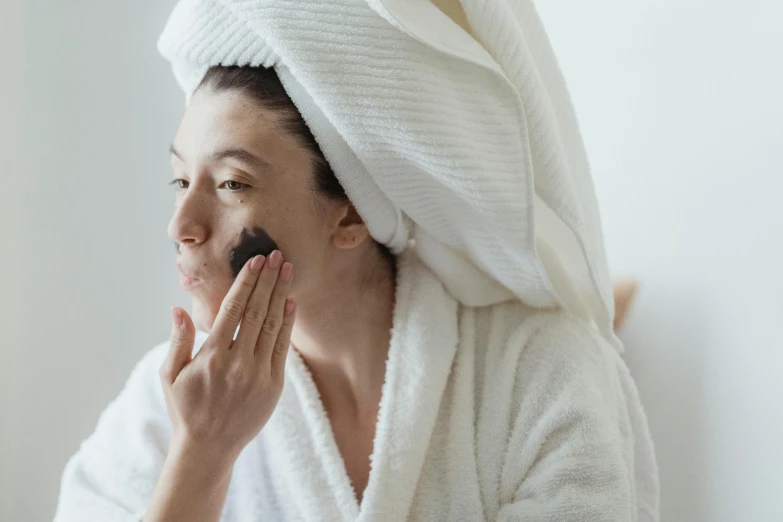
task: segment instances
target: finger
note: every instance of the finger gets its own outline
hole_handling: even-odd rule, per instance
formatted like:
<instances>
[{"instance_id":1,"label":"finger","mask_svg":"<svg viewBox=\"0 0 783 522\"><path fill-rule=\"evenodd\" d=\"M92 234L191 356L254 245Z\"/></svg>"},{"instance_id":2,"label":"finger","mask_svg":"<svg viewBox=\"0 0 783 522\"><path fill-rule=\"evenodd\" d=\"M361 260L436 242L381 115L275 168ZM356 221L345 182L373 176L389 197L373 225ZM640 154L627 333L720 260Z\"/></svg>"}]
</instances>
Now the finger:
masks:
<instances>
[{"instance_id":1,"label":"finger","mask_svg":"<svg viewBox=\"0 0 783 522\"><path fill-rule=\"evenodd\" d=\"M272 353L271 362L271 376L279 382L282 382L285 366L285 362L290 345L293 326L295 321L296 303L291 297L285 300L283 323L279 333Z\"/></svg>"},{"instance_id":2,"label":"finger","mask_svg":"<svg viewBox=\"0 0 783 522\"><path fill-rule=\"evenodd\" d=\"M264 256L256 256L245 263L236 279L223 300L210 333L210 338L214 341L210 346L222 348L228 353L234 339L234 335L245 311L250 296L254 288L264 261Z\"/></svg>"},{"instance_id":3,"label":"finger","mask_svg":"<svg viewBox=\"0 0 783 522\"><path fill-rule=\"evenodd\" d=\"M247 307L234 345L246 356L252 359L260 332L268 320L268 311L270 307L270 299L281 271L282 255L279 250L274 250L262 270L255 287L248 301Z\"/></svg>"},{"instance_id":4,"label":"finger","mask_svg":"<svg viewBox=\"0 0 783 522\"><path fill-rule=\"evenodd\" d=\"M271 360L271 355L283 324L284 316L284 308L289 295L293 276L293 267L290 262L286 262L280 272L279 278L276 284L271 297L269 305L269 309L255 347L255 353L256 357L260 362L268 367Z\"/></svg>"},{"instance_id":5,"label":"finger","mask_svg":"<svg viewBox=\"0 0 783 522\"><path fill-rule=\"evenodd\" d=\"M172 317L172 329L170 346L166 357L160 368L160 374L162 379L168 384L172 384L181 371L192 359L192 353L194 345L195 335L195 328L187 312L177 307L171 307Z\"/></svg>"}]
</instances>

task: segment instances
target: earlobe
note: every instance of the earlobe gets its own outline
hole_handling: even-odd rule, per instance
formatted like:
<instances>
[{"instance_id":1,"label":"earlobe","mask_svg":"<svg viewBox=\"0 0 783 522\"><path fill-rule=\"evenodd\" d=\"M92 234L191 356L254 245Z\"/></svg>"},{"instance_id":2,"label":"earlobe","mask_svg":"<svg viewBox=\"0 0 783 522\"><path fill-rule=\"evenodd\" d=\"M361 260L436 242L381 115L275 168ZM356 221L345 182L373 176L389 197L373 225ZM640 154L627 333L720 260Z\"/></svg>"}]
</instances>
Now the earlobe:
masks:
<instances>
[{"instance_id":1,"label":"earlobe","mask_svg":"<svg viewBox=\"0 0 783 522\"><path fill-rule=\"evenodd\" d=\"M350 249L355 247L362 243L369 234L367 227L363 224L355 224L346 226L335 232L333 239L334 246L339 249Z\"/></svg>"},{"instance_id":2,"label":"earlobe","mask_svg":"<svg viewBox=\"0 0 783 522\"><path fill-rule=\"evenodd\" d=\"M350 249L355 247L362 243L369 234L369 230L361 217L356 210L353 204L349 203L345 208L345 210L341 217L333 236L333 243L336 249Z\"/></svg>"}]
</instances>

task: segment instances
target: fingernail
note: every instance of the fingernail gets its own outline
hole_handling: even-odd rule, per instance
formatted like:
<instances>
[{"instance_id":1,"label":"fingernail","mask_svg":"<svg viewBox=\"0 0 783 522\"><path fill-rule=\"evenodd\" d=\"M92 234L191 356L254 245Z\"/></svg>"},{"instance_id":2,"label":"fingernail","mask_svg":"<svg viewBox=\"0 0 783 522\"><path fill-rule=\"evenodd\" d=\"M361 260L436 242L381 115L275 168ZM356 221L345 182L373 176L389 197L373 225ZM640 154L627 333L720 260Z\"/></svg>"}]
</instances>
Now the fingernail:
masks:
<instances>
[{"instance_id":1,"label":"fingernail","mask_svg":"<svg viewBox=\"0 0 783 522\"><path fill-rule=\"evenodd\" d=\"M173 321L175 326L181 329L182 329L184 322L180 311L172 306L171 308L172 316Z\"/></svg>"},{"instance_id":2,"label":"fingernail","mask_svg":"<svg viewBox=\"0 0 783 522\"><path fill-rule=\"evenodd\" d=\"M283 265L279 275L280 280L284 282L288 282L291 278L293 273L293 265L289 262L285 262Z\"/></svg>"},{"instance_id":3,"label":"fingernail","mask_svg":"<svg viewBox=\"0 0 783 522\"><path fill-rule=\"evenodd\" d=\"M277 269L280 265L282 260L282 253L278 250L274 250L270 256L269 263L269 267L273 269Z\"/></svg>"},{"instance_id":4,"label":"fingernail","mask_svg":"<svg viewBox=\"0 0 783 522\"><path fill-rule=\"evenodd\" d=\"M294 300L290 298L286 300L286 302L284 310L286 315L291 314L293 311L295 307L295 302Z\"/></svg>"},{"instance_id":5,"label":"fingernail","mask_svg":"<svg viewBox=\"0 0 783 522\"><path fill-rule=\"evenodd\" d=\"M259 272L261 269L263 265L265 257L263 255L259 255L254 257L251 261L251 265L250 267L253 272Z\"/></svg>"}]
</instances>

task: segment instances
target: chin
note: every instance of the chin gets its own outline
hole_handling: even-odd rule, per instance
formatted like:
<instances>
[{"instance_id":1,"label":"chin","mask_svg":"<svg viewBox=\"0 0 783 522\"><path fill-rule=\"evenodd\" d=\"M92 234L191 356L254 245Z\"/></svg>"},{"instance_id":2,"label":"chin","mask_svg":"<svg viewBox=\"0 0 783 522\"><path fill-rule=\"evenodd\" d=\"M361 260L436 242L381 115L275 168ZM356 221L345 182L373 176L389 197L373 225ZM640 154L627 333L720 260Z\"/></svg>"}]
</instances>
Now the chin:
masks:
<instances>
[{"instance_id":1,"label":"chin","mask_svg":"<svg viewBox=\"0 0 783 522\"><path fill-rule=\"evenodd\" d=\"M215 315L209 307L204 305L202 301L197 299L193 299L192 306L192 318L196 330L208 333L211 331L215 319Z\"/></svg>"}]
</instances>

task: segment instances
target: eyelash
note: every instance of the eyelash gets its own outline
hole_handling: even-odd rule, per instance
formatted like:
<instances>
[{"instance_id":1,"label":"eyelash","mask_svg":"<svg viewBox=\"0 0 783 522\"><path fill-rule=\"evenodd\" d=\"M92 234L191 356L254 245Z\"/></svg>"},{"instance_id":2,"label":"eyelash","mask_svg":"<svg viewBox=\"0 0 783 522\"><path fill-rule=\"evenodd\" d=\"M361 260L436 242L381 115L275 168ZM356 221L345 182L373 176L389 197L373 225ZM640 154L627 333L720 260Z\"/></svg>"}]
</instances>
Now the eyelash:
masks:
<instances>
[{"instance_id":1,"label":"eyelash","mask_svg":"<svg viewBox=\"0 0 783 522\"><path fill-rule=\"evenodd\" d=\"M249 185L233 180L228 180L223 184L229 183L233 183L241 186L240 188L232 190L231 188L227 190L234 192L238 192L245 189L249 187ZM177 189L185 188L177 185L181 181L185 182L187 181L181 178L177 178L168 183L168 185L173 186Z\"/></svg>"}]
</instances>

